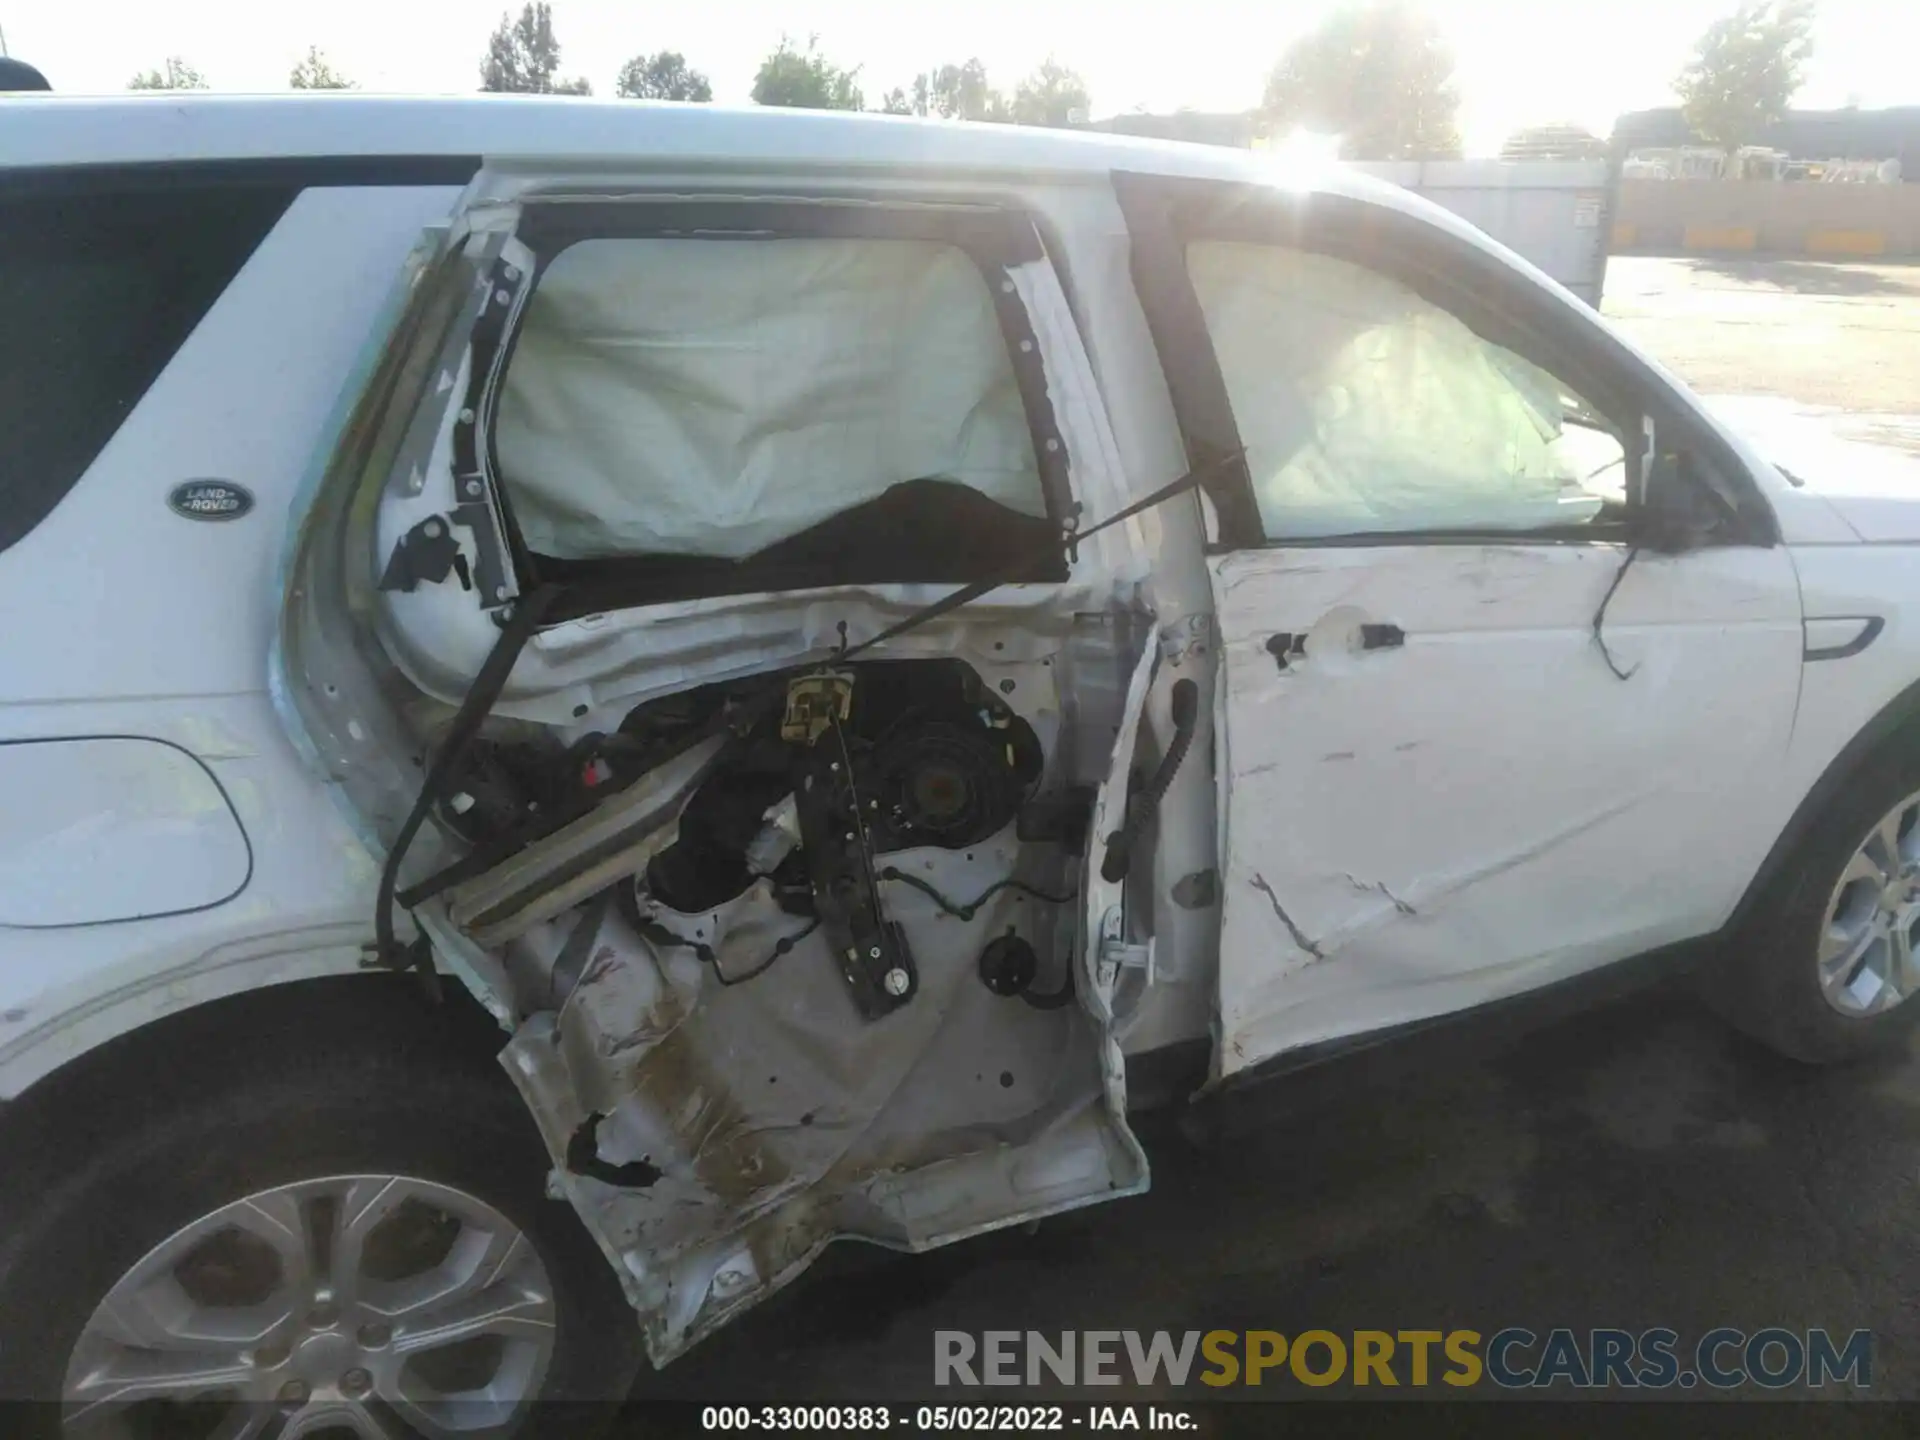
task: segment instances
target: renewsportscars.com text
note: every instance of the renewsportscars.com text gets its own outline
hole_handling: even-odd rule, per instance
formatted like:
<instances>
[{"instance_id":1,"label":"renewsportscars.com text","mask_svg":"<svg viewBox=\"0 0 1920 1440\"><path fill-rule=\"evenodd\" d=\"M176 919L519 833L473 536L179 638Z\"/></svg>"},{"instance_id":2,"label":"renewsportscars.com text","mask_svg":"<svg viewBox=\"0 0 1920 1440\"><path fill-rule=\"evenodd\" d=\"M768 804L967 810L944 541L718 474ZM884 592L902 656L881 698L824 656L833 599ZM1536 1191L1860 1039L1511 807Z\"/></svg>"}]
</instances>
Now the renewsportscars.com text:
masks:
<instances>
[{"instance_id":1,"label":"renewsportscars.com text","mask_svg":"<svg viewBox=\"0 0 1920 1440\"><path fill-rule=\"evenodd\" d=\"M1856 1329L1839 1338L1827 1330L1713 1328L1687 1344L1672 1328L1533 1331L1511 1326L1486 1334L1473 1330L1307 1330L1290 1336L1276 1331L935 1331L934 1380L938 1386L1138 1385L1237 1387L1283 1386L1470 1387L1490 1384L1504 1388L1727 1389L1749 1384L1771 1389L1841 1385L1864 1391L1872 1387L1873 1333Z\"/></svg>"}]
</instances>

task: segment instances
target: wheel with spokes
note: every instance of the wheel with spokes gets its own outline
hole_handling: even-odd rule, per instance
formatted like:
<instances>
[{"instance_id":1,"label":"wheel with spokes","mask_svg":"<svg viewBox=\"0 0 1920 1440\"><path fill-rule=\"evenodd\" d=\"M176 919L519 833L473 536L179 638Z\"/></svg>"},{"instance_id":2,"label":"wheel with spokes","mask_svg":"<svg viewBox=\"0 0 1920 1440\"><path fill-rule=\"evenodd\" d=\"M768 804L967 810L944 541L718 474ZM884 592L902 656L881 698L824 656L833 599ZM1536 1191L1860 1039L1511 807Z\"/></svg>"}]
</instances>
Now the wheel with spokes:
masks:
<instances>
[{"instance_id":1,"label":"wheel with spokes","mask_svg":"<svg viewBox=\"0 0 1920 1440\"><path fill-rule=\"evenodd\" d=\"M1904 798L1871 829L1845 865L1828 899L1820 931L1817 962L1822 993L1840 1015L1858 1019L1878 1015L1905 1003L1920 986L1920 960L1916 959L1915 938L1920 929L1920 794Z\"/></svg>"},{"instance_id":2,"label":"wheel with spokes","mask_svg":"<svg viewBox=\"0 0 1920 1440\"><path fill-rule=\"evenodd\" d=\"M474 1437L573 1432L623 1395L638 1360L637 1330L614 1277L566 1205L545 1196L546 1154L504 1075L437 1064L435 1056L371 1056L349 1043L291 1066L285 1076L233 1075L228 1085L195 1085L159 1126L132 1125L91 1154L13 1230L0 1263L0 1358L8 1395L60 1401L35 1411L43 1430L76 1440L243 1440L247 1437Z\"/></svg>"},{"instance_id":3,"label":"wheel with spokes","mask_svg":"<svg viewBox=\"0 0 1920 1440\"><path fill-rule=\"evenodd\" d=\"M1773 889L1703 977L1703 992L1709 1003L1737 1026L1792 1058L1818 1063L1849 1059L1898 1043L1920 1015L1920 752L1900 747L1883 751L1843 784L1783 864Z\"/></svg>"}]
</instances>

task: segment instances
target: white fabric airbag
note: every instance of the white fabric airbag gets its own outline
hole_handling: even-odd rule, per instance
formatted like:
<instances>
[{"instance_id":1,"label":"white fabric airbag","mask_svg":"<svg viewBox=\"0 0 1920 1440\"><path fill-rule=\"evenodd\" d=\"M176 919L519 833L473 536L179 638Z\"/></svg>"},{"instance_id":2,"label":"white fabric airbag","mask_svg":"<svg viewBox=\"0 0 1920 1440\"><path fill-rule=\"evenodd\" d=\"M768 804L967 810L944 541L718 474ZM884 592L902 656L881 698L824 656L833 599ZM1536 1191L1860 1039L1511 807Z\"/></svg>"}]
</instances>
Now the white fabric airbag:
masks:
<instances>
[{"instance_id":1,"label":"white fabric airbag","mask_svg":"<svg viewBox=\"0 0 1920 1440\"><path fill-rule=\"evenodd\" d=\"M1458 319L1391 279L1338 259L1271 245L1199 241L1188 248L1188 265L1243 438L1265 532L1271 538L1462 527L1520 529L1588 520L1600 502L1581 488L1583 471L1562 443L1561 387L1549 374L1478 336Z\"/></svg>"},{"instance_id":2,"label":"white fabric airbag","mask_svg":"<svg viewBox=\"0 0 1920 1440\"><path fill-rule=\"evenodd\" d=\"M958 481L1026 515L1046 514L1028 424L985 279L963 251L928 242L855 239L606 239L576 243L554 259L533 295L505 378L496 427L496 454L524 538L535 553L572 558L643 553L743 558L911 479Z\"/></svg>"}]
</instances>

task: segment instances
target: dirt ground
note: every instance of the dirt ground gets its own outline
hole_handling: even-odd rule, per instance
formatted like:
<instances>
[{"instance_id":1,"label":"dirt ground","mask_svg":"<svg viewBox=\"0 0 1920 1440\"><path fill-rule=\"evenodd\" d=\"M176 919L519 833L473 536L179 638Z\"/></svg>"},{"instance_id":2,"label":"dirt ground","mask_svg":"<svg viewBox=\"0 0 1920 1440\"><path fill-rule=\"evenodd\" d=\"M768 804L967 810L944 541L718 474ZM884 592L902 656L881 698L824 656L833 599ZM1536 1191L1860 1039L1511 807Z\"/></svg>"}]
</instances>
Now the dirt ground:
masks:
<instances>
[{"instance_id":1,"label":"dirt ground","mask_svg":"<svg viewBox=\"0 0 1920 1440\"><path fill-rule=\"evenodd\" d=\"M1920 451L1920 266L1827 263L1795 259L1619 257L1609 263L1602 311L1704 395L1769 395L1845 412L1851 419L1840 427L1850 437Z\"/></svg>"}]
</instances>

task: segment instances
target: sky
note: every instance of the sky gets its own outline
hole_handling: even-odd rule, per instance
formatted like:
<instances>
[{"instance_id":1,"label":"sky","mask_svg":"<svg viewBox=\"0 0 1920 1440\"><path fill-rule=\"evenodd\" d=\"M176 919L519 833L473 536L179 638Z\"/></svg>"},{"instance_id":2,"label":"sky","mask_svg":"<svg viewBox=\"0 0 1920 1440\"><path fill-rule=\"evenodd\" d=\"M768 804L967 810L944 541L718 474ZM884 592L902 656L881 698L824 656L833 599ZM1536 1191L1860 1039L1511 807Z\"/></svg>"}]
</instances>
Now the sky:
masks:
<instances>
[{"instance_id":1,"label":"sky","mask_svg":"<svg viewBox=\"0 0 1920 1440\"><path fill-rule=\"evenodd\" d=\"M584 75L606 96L624 59L672 48L710 76L719 102L745 103L758 62L783 36L813 35L835 63L858 67L869 105L922 69L979 55L995 83L1007 89L1051 53L1086 77L1096 117L1135 110L1239 110L1258 103L1269 71L1287 44L1324 16L1337 0L963 0L932 8L902 0L705 0L675 7L624 0L551 0L564 75ZM315 44L365 91L461 94L476 88L479 61L506 0L331 0L319 6L241 0L0 0L0 27L9 53L39 66L59 92L118 92L134 74L179 54L224 92L284 90L290 67ZM1570 120L1605 134L1619 112L1672 103L1671 83L1701 31L1735 0L1426 0L1455 50L1467 153L1492 154L1511 130L1527 124ZM1821 0L1813 60L1798 104L1811 107L1920 103L1920 5L1911 0Z\"/></svg>"}]
</instances>

